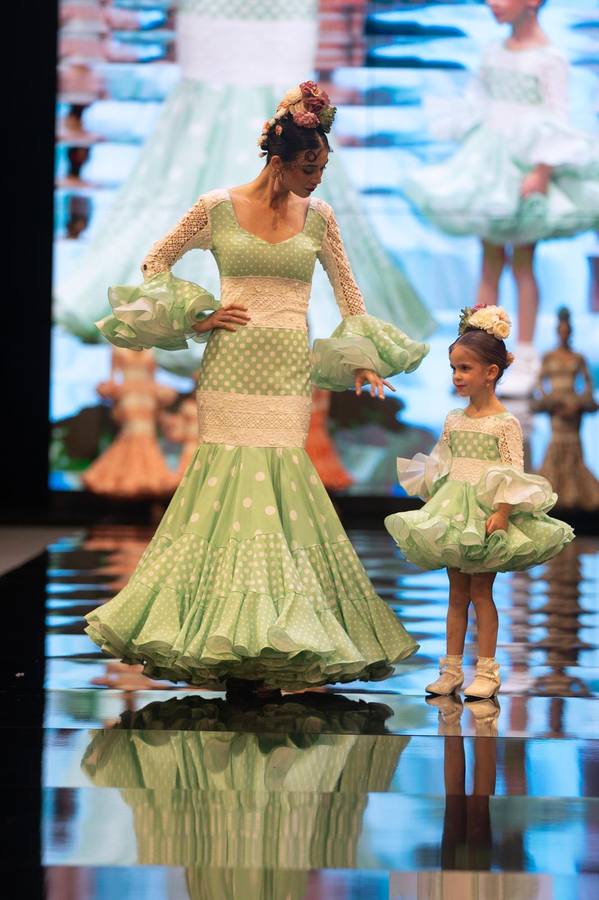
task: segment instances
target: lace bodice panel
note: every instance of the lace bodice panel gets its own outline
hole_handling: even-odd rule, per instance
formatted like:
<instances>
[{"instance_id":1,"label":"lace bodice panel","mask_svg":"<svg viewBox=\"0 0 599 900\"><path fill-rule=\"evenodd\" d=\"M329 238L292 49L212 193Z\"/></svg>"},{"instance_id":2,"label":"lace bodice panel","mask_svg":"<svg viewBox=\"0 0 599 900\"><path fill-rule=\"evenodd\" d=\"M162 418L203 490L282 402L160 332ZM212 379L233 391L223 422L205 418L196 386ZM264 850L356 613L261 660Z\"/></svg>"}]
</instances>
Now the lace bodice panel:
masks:
<instances>
[{"instance_id":1,"label":"lace bodice panel","mask_svg":"<svg viewBox=\"0 0 599 900\"><path fill-rule=\"evenodd\" d=\"M454 410L447 415L440 440L451 448L452 458L449 479L465 481L475 484L487 469L502 464L523 471L523 444L521 428L518 420L509 414L492 415L476 419L468 417L462 410Z\"/></svg>"},{"instance_id":2,"label":"lace bodice panel","mask_svg":"<svg viewBox=\"0 0 599 900\"><path fill-rule=\"evenodd\" d=\"M258 314L253 317L255 326L304 328L309 294L316 258L323 266L331 283L342 317L364 315L366 311L363 298L353 276L333 211L329 205L318 199L312 199L303 231L291 238L278 244L270 243L248 232L238 224L228 191L218 190L202 196L167 235L154 244L142 264L144 280L168 270L188 251L194 249L212 250L221 274L222 303L243 302Z\"/></svg>"},{"instance_id":3,"label":"lace bodice panel","mask_svg":"<svg viewBox=\"0 0 599 900\"><path fill-rule=\"evenodd\" d=\"M479 100L489 108L489 115L493 114L493 103L508 104L534 111L548 110L563 120L568 119L568 62L556 48L550 45L519 52L510 50L502 44L494 44L484 53L475 87Z\"/></svg>"}]
</instances>

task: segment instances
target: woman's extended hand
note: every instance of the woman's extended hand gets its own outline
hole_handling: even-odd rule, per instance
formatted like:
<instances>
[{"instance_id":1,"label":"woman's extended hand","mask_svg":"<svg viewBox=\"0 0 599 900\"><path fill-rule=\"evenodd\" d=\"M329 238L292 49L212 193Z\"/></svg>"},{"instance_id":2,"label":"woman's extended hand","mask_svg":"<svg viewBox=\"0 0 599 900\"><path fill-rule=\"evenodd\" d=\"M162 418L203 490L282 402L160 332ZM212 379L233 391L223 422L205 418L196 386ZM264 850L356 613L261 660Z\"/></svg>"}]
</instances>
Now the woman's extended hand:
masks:
<instances>
[{"instance_id":1,"label":"woman's extended hand","mask_svg":"<svg viewBox=\"0 0 599 900\"><path fill-rule=\"evenodd\" d=\"M246 307L240 304L230 304L232 305L220 308L192 326L194 332L201 334L216 328L221 328L226 330L235 332L237 325L246 326L250 320Z\"/></svg>"},{"instance_id":2,"label":"woman's extended hand","mask_svg":"<svg viewBox=\"0 0 599 900\"><path fill-rule=\"evenodd\" d=\"M363 384L367 382L370 384L370 393L372 397L379 396L380 399L384 399L384 386L395 392L395 388L390 383L385 380L380 378L374 370L362 369L355 369L355 391L358 396L361 394Z\"/></svg>"}]
</instances>

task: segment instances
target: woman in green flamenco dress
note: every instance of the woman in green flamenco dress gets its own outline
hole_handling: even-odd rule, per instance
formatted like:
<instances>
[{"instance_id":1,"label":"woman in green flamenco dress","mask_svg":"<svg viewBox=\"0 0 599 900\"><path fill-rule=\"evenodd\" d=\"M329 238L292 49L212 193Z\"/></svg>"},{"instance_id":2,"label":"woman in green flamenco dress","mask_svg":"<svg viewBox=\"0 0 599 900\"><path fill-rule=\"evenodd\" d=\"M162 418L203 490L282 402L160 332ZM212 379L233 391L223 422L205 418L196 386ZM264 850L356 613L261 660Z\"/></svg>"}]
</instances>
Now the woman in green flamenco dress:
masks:
<instances>
[{"instance_id":1,"label":"woman in green flamenco dress","mask_svg":"<svg viewBox=\"0 0 599 900\"><path fill-rule=\"evenodd\" d=\"M306 313L316 259L326 268L343 320L330 338L314 343L311 379L322 388L340 390L369 383L371 393L383 397L384 377L415 369L429 349L391 326L368 315L351 271L331 207L310 196L320 181L329 155L326 137L335 113L325 93L311 81L289 91L259 137L267 165L249 185L204 194L168 235L154 246L143 263L144 285L109 289L113 314L98 323L99 330L117 347L183 349L189 337L208 341L198 382L200 444L156 532L127 586L111 601L87 615L87 633L104 651L129 663L142 663L146 674L188 683L221 686L237 678L267 687L295 689L328 683L385 678L396 662L414 653L418 647L389 608L375 593L303 448L310 415L310 357L307 340ZM221 303L198 285L171 276L170 267L194 247L212 251L221 279Z\"/></svg>"}]
</instances>

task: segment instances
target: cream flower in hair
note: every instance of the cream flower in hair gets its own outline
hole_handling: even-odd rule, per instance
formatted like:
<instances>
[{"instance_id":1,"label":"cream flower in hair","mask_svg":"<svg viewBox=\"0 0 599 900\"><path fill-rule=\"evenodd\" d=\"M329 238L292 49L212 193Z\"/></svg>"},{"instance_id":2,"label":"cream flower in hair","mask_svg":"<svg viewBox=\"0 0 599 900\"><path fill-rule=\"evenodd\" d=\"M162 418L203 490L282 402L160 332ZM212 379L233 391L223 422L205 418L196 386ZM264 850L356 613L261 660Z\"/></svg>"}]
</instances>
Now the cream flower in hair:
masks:
<instances>
[{"instance_id":1,"label":"cream flower in hair","mask_svg":"<svg viewBox=\"0 0 599 900\"><path fill-rule=\"evenodd\" d=\"M282 99L280 105L284 105L288 107L292 105L296 104L302 101L303 97L302 91L299 86L297 86L288 90Z\"/></svg>"},{"instance_id":2,"label":"cream flower in hair","mask_svg":"<svg viewBox=\"0 0 599 900\"><path fill-rule=\"evenodd\" d=\"M509 336L511 329L511 322L508 315L503 308L493 305L487 305L475 309L466 321L468 326L483 330L497 338L503 340Z\"/></svg>"}]
</instances>

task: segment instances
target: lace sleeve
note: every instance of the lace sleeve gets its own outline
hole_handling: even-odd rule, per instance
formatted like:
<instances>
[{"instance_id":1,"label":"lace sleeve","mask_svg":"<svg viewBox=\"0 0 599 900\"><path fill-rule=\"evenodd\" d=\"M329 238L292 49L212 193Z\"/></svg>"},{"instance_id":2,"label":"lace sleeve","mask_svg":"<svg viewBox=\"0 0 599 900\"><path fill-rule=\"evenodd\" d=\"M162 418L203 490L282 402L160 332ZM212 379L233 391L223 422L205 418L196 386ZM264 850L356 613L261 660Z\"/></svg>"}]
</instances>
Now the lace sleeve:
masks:
<instances>
[{"instance_id":1,"label":"lace sleeve","mask_svg":"<svg viewBox=\"0 0 599 900\"><path fill-rule=\"evenodd\" d=\"M502 462L523 472L523 441L521 427L517 419L513 417L510 417L503 421L498 441L500 454Z\"/></svg>"},{"instance_id":2,"label":"lace sleeve","mask_svg":"<svg viewBox=\"0 0 599 900\"><path fill-rule=\"evenodd\" d=\"M200 198L194 206L184 215L173 229L153 245L143 262L141 268L145 280L157 274L168 270L186 253L192 249L209 249L211 245L210 222L207 208L203 198Z\"/></svg>"},{"instance_id":3,"label":"lace sleeve","mask_svg":"<svg viewBox=\"0 0 599 900\"><path fill-rule=\"evenodd\" d=\"M355 281L344 247L337 222L330 206L322 201L317 201L317 208L325 218L327 223L321 247L317 254L318 258L326 272L333 288L338 306L343 317L365 315L366 311L362 295Z\"/></svg>"},{"instance_id":4,"label":"lace sleeve","mask_svg":"<svg viewBox=\"0 0 599 900\"><path fill-rule=\"evenodd\" d=\"M444 444L449 445L450 441L450 431L449 422L450 416L448 415L445 420L442 432L439 439L439 442Z\"/></svg>"}]
</instances>

